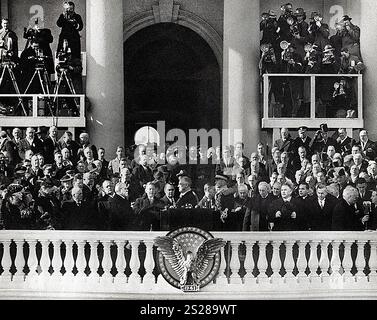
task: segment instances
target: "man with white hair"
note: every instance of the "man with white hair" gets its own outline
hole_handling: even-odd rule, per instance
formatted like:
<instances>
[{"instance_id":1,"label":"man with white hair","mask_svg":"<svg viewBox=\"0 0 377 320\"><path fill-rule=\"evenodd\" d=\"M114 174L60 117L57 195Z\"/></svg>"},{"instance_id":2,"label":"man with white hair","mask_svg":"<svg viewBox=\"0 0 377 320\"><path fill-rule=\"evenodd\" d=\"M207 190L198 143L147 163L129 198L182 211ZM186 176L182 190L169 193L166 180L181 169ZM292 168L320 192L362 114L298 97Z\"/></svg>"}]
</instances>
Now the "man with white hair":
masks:
<instances>
[{"instance_id":1,"label":"man with white hair","mask_svg":"<svg viewBox=\"0 0 377 320\"><path fill-rule=\"evenodd\" d=\"M244 217L243 224L243 231L260 231L265 232L269 230L268 225L268 210L270 205L275 199L271 192L271 186L267 182L261 181L258 186L258 193L250 200Z\"/></svg>"},{"instance_id":2,"label":"man with white hair","mask_svg":"<svg viewBox=\"0 0 377 320\"><path fill-rule=\"evenodd\" d=\"M357 205L357 201L359 198L359 193L357 189L351 186L347 186L344 190L342 199L335 207L333 212L332 223L332 231L363 231L364 229L363 223L362 221L365 216L363 210L358 209Z\"/></svg>"},{"instance_id":3,"label":"man with white hair","mask_svg":"<svg viewBox=\"0 0 377 320\"><path fill-rule=\"evenodd\" d=\"M298 222L298 218L300 214L297 199L292 197L293 187L289 184L283 184L281 188L281 198L274 201L271 205L269 209L269 218L270 230L277 231L295 231L299 229Z\"/></svg>"},{"instance_id":4,"label":"man with white hair","mask_svg":"<svg viewBox=\"0 0 377 320\"><path fill-rule=\"evenodd\" d=\"M131 207L131 204L128 198L128 185L124 183L120 182L115 187L115 195L109 198L109 203L108 214L106 222L106 230L111 231L122 231L133 230L134 224L135 215ZM107 183L110 183L105 181L104 184Z\"/></svg>"},{"instance_id":5,"label":"man with white hair","mask_svg":"<svg viewBox=\"0 0 377 320\"><path fill-rule=\"evenodd\" d=\"M44 151L45 161L46 164L53 164L54 162L54 156L55 152L60 151L60 147L58 143L58 130L56 126L51 126L49 129L49 134L48 136L43 142Z\"/></svg>"},{"instance_id":6,"label":"man with white hair","mask_svg":"<svg viewBox=\"0 0 377 320\"><path fill-rule=\"evenodd\" d=\"M360 139L358 143L358 144L361 148L361 151L366 158L370 160L374 160L376 158L377 154L377 150L376 143L373 141L369 139L369 136L367 131L365 130L361 130L359 135Z\"/></svg>"},{"instance_id":7,"label":"man with white hair","mask_svg":"<svg viewBox=\"0 0 377 320\"><path fill-rule=\"evenodd\" d=\"M79 152L78 150L79 155L84 152L85 149L89 147L92 150L94 159L97 160L98 158L98 152L96 146L90 143L90 138L88 133L81 133L79 137L79 141L80 147Z\"/></svg>"},{"instance_id":8,"label":"man with white hair","mask_svg":"<svg viewBox=\"0 0 377 320\"><path fill-rule=\"evenodd\" d=\"M20 141L20 154L21 158L25 159L25 152L28 150L32 150L33 154L41 153L42 155L44 152L44 150L42 141L38 139L35 133L35 129L31 127L30 127L26 129L26 137Z\"/></svg>"},{"instance_id":9,"label":"man with white hair","mask_svg":"<svg viewBox=\"0 0 377 320\"><path fill-rule=\"evenodd\" d=\"M189 177L183 176L180 180L178 184L178 188L180 193L180 196L176 203L176 207L179 208L191 208L191 209L196 207L199 201L199 200L195 192L191 189L192 183L191 179Z\"/></svg>"}]
</instances>

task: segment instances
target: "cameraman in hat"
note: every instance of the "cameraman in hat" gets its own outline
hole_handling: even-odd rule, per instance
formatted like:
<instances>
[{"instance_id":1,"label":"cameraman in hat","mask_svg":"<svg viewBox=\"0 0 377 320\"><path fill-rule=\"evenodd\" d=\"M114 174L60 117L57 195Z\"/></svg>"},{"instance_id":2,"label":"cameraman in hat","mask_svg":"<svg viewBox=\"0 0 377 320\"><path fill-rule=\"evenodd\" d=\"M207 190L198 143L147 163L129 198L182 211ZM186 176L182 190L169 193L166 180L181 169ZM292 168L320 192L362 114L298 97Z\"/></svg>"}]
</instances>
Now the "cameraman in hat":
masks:
<instances>
[{"instance_id":1,"label":"cameraman in hat","mask_svg":"<svg viewBox=\"0 0 377 320\"><path fill-rule=\"evenodd\" d=\"M329 44L329 38L330 32L328 24L323 23L323 18L321 14L317 12L312 12L311 16L308 30L309 36L309 41L313 44L317 45L319 50L322 51L324 50L325 46Z\"/></svg>"},{"instance_id":2,"label":"cameraman in hat","mask_svg":"<svg viewBox=\"0 0 377 320\"><path fill-rule=\"evenodd\" d=\"M336 152L339 152L339 146L336 140L331 137L329 137L329 130L327 124L322 124L321 123L320 128L321 129L316 132L312 142L312 147L313 153L326 153L329 146L331 146L335 147Z\"/></svg>"},{"instance_id":3,"label":"cameraman in hat","mask_svg":"<svg viewBox=\"0 0 377 320\"><path fill-rule=\"evenodd\" d=\"M80 15L75 12L75 5L72 1L66 2L62 5L64 9L57 22L57 26L61 28L61 32L59 36L59 41L58 45L57 52L61 52L62 51L64 39L67 39L69 47L71 48L72 56L74 58L81 59L81 37L79 32L83 30L83 21Z\"/></svg>"}]
</instances>

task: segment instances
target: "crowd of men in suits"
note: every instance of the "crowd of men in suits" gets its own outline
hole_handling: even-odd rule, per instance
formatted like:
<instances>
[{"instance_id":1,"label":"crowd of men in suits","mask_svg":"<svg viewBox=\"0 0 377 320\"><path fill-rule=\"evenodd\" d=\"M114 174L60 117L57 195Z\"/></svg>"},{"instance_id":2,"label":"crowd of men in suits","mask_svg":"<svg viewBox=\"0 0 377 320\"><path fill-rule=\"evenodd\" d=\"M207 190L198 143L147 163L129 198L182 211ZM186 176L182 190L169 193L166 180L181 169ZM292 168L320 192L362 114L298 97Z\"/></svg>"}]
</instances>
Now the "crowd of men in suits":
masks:
<instances>
[{"instance_id":1,"label":"crowd of men in suits","mask_svg":"<svg viewBox=\"0 0 377 320\"><path fill-rule=\"evenodd\" d=\"M288 129L281 128L281 136L270 151L262 142L248 158L244 154L244 144L239 142L232 146L206 148L205 146L190 147L187 156L184 147L168 146L164 152L157 154L156 144L138 145L133 153L121 146L117 148L113 159L108 162L105 149L91 144L88 133L81 133L78 143L74 140L71 132L67 131L59 138L57 128L28 128L24 138L20 129L15 128L10 137L6 131L0 132L0 189L1 193L0 224L3 229L76 230L160 230L162 214L173 208L195 213L195 209L206 209L219 217L221 231L320 231L343 230L356 231L377 229L377 162L377 144L369 140L367 131L361 129L358 143L348 135L346 129L339 129L331 137L328 126L324 123L311 139L308 135L306 127L299 127L297 139L292 139Z\"/></svg>"}]
</instances>

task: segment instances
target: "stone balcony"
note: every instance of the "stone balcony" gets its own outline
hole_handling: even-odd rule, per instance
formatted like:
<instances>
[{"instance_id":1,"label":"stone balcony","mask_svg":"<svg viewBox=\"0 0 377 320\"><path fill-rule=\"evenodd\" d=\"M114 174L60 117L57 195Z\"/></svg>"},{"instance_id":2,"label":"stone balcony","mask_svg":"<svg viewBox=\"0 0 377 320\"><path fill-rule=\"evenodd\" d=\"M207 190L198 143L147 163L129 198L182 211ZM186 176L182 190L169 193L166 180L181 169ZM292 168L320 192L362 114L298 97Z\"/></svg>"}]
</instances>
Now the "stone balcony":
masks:
<instances>
[{"instance_id":1,"label":"stone balcony","mask_svg":"<svg viewBox=\"0 0 377 320\"><path fill-rule=\"evenodd\" d=\"M7 299L187 299L207 299L211 300L242 299L377 299L377 232L323 232L255 233L251 232L233 233L212 232L213 236L226 240L228 244L221 253L220 271L214 281L197 293L184 293L170 286L159 273L155 264L153 245L155 238L167 233L143 232L86 232L46 231L0 231L0 240L1 271L0 280L0 299Z\"/></svg>"}]
</instances>

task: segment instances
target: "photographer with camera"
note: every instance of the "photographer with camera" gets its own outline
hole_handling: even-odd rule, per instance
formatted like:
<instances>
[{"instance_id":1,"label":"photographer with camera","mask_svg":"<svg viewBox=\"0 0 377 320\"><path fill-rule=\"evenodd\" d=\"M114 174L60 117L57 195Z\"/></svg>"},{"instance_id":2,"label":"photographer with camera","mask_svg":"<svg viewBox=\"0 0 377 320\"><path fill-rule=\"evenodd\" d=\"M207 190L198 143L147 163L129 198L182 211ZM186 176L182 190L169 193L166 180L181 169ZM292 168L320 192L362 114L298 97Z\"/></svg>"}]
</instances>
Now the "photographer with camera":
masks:
<instances>
[{"instance_id":1,"label":"photographer with camera","mask_svg":"<svg viewBox=\"0 0 377 320\"><path fill-rule=\"evenodd\" d=\"M287 3L287 4L281 6L281 9L282 13L278 20L278 29L277 31L280 37L279 41L289 41L291 37L290 28L290 26L287 21L289 17L293 17L293 7L291 3Z\"/></svg>"},{"instance_id":2,"label":"photographer with camera","mask_svg":"<svg viewBox=\"0 0 377 320\"><path fill-rule=\"evenodd\" d=\"M43 74L46 72L46 61L49 58L44 56L39 43L35 38L31 40L31 45L26 49L22 52L20 59L20 66L22 73L21 83L22 91L33 94L42 94L44 90L42 86L41 82L39 78L35 76L36 69L41 69ZM44 87L49 86L48 79L42 78Z\"/></svg>"},{"instance_id":3,"label":"photographer with camera","mask_svg":"<svg viewBox=\"0 0 377 320\"><path fill-rule=\"evenodd\" d=\"M317 45L319 49L319 51L323 51L325 47L325 46L329 44L329 38L330 32L328 24L323 23L323 18L321 14L317 12L312 12L311 16L308 30L309 36L309 41L313 44Z\"/></svg>"},{"instance_id":4,"label":"photographer with camera","mask_svg":"<svg viewBox=\"0 0 377 320\"><path fill-rule=\"evenodd\" d=\"M293 16L287 19L287 23L289 24L290 28L291 37L290 42L296 45L297 52L304 60L305 54L304 47L308 40L309 33L308 32L308 25L305 21L306 17L306 14L303 8L297 8Z\"/></svg>"},{"instance_id":5,"label":"photographer with camera","mask_svg":"<svg viewBox=\"0 0 377 320\"><path fill-rule=\"evenodd\" d=\"M279 40L278 42L279 37L278 32L278 23L276 18L276 14L273 10L269 10L268 13L266 13L262 14L262 19L260 23L260 31L262 32L262 36L261 45L264 44L271 44L272 47L276 54L279 62L280 58L280 53Z\"/></svg>"},{"instance_id":6,"label":"photographer with camera","mask_svg":"<svg viewBox=\"0 0 377 320\"><path fill-rule=\"evenodd\" d=\"M35 19L35 27L24 28L24 39L27 39L27 41L25 49L26 49L30 46L32 41L35 41L39 43L39 48L42 53L42 55L46 57L46 70L50 76L55 73L54 67L53 54L50 45L53 41L53 38L51 30L46 28L40 28L38 24L38 19Z\"/></svg>"},{"instance_id":7,"label":"photographer with camera","mask_svg":"<svg viewBox=\"0 0 377 320\"><path fill-rule=\"evenodd\" d=\"M58 45L57 52L61 52L63 48L64 39L68 39L68 44L71 49L73 58L81 59L81 37L79 32L83 30L83 22L81 16L75 12L75 3L71 2L64 2L63 6L64 10L60 16L57 22L57 26L62 29L59 37L59 41Z\"/></svg>"},{"instance_id":8,"label":"photographer with camera","mask_svg":"<svg viewBox=\"0 0 377 320\"><path fill-rule=\"evenodd\" d=\"M12 61L13 62L17 62L18 60L18 38L16 34L11 30L9 28L9 20L4 18L1 20L0 39L0 46L1 62L4 62L4 60Z\"/></svg>"}]
</instances>

